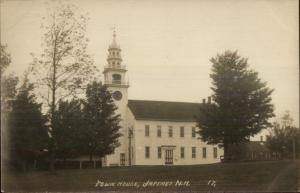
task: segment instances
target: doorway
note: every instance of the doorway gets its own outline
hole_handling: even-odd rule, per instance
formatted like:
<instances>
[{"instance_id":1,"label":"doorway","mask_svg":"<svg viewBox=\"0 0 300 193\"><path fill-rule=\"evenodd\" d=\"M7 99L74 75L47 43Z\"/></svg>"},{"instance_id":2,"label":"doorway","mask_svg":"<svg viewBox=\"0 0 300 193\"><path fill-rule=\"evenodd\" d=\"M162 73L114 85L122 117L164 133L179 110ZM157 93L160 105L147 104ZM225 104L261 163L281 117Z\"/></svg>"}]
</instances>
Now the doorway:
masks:
<instances>
[{"instance_id":1,"label":"doorway","mask_svg":"<svg viewBox=\"0 0 300 193\"><path fill-rule=\"evenodd\" d=\"M165 152L165 165L173 165L173 149L166 149Z\"/></svg>"}]
</instances>

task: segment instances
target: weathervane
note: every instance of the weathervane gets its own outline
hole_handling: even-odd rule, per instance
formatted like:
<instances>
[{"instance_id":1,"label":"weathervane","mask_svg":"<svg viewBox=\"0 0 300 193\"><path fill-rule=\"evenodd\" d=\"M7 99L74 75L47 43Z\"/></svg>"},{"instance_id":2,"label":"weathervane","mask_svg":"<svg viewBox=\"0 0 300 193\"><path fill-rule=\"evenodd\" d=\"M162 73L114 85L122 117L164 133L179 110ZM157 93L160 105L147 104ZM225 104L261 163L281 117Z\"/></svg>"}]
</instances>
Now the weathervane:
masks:
<instances>
[{"instance_id":1,"label":"weathervane","mask_svg":"<svg viewBox=\"0 0 300 193\"><path fill-rule=\"evenodd\" d=\"M116 27L115 26L111 28L113 31L113 36L115 40L116 37Z\"/></svg>"}]
</instances>

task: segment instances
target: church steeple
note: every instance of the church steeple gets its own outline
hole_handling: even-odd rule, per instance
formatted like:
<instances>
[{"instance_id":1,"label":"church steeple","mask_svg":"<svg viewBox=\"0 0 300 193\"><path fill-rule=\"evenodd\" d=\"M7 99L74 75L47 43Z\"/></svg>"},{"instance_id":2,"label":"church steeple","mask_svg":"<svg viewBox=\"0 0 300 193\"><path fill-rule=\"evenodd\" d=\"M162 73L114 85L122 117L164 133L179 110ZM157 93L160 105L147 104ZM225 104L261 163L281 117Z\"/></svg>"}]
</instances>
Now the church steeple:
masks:
<instances>
[{"instance_id":1,"label":"church steeple","mask_svg":"<svg viewBox=\"0 0 300 193\"><path fill-rule=\"evenodd\" d=\"M113 34L113 40L109 47L110 48L120 49L120 48L116 41L116 31L114 31Z\"/></svg>"},{"instance_id":2,"label":"church steeple","mask_svg":"<svg viewBox=\"0 0 300 193\"><path fill-rule=\"evenodd\" d=\"M114 68L120 68L121 66L122 59L121 54L121 50L119 45L117 44L116 39L116 32L114 31L113 35L113 39L111 45L110 43L108 51L109 53L107 59L108 65L109 67Z\"/></svg>"},{"instance_id":3,"label":"church steeple","mask_svg":"<svg viewBox=\"0 0 300 193\"><path fill-rule=\"evenodd\" d=\"M128 87L128 83L127 83L125 75L126 75L126 68L122 63L121 51L120 47L117 43L116 37L116 33L114 30L113 34L113 38L111 44L110 44L108 49L107 64L105 67L103 72L104 76L104 83L109 86Z\"/></svg>"},{"instance_id":4,"label":"church steeple","mask_svg":"<svg viewBox=\"0 0 300 193\"><path fill-rule=\"evenodd\" d=\"M115 149L114 153L106 157L106 164L111 165L118 163L122 159L128 160L128 146L126 142L128 138L127 133L128 135L127 115L128 93L128 89L129 85L126 76L127 71L125 65L122 65L121 51L120 47L117 43L116 37L116 33L114 30L112 42L109 44L108 49L107 64L104 68L103 74L104 76L104 83L112 95L112 97L117 108L116 113L117 114L121 115L121 121L118 125L121 127L120 132L123 136L118 139L121 145Z\"/></svg>"}]
</instances>

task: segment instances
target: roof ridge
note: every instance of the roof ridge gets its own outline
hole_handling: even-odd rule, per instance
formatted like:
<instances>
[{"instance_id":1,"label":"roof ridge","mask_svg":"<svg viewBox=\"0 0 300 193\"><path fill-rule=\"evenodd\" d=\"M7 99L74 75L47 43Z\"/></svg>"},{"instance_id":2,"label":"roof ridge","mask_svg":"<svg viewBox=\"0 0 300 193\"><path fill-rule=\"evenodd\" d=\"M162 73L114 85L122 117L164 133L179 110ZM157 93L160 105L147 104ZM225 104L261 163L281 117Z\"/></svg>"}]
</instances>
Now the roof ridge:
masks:
<instances>
[{"instance_id":1,"label":"roof ridge","mask_svg":"<svg viewBox=\"0 0 300 193\"><path fill-rule=\"evenodd\" d=\"M137 120L159 120L188 121L195 122L191 120L196 120L197 115L198 116L201 103L178 102L172 101L161 101L139 100L128 100L128 106L131 111Z\"/></svg>"},{"instance_id":2,"label":"roof ridge","mask_svg":"<svg viewBox=\"0 0 300 193\"><path fill-rule=\"evenodd\" d=\"M128 99L128 101L133 101L148 102L155 102L170 103L178 103L193 104L203 104L199 102L200 103L194 102L189 102L175 101L168 101L154 100L148 100L134 99Z\"/></svg>"}]
</instances>

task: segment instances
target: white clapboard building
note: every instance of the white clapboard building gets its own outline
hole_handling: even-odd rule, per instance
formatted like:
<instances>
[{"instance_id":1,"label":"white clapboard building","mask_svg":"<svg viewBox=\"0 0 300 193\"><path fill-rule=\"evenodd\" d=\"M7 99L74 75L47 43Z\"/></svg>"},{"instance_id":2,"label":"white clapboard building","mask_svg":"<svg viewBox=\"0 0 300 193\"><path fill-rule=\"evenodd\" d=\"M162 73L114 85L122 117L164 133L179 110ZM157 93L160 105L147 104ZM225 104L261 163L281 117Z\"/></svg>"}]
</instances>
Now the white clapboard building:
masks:
<instances>
[{"instance_id":1,"label":"white clapboard building","mask_svg":"<svg viewBox=\"0 0 300 193\"><path fill-rule=\"evenodd\" d=\"M199 137L196 133L196 122L195 118L199 110L200 103L173 102L163 101L132 100L128 99L129 84L126 78L127 67L122 64L121 50L116 41L116 36L114 33L112 42L109 47L108 52L107 64L104 69L104 83L112 93L114 100L122 119L121 124L121 132L123 136L119 138L120 146L115 150L113 154L106 156L103 160L103 166L119 166L142 165L182 165L203 164L220 162L220 158L223 154L223 150L216 145L209 145L199 139Z\"/></svg>"}]
</instances>

